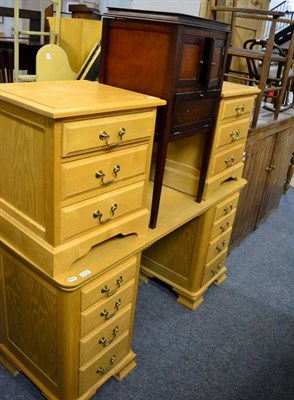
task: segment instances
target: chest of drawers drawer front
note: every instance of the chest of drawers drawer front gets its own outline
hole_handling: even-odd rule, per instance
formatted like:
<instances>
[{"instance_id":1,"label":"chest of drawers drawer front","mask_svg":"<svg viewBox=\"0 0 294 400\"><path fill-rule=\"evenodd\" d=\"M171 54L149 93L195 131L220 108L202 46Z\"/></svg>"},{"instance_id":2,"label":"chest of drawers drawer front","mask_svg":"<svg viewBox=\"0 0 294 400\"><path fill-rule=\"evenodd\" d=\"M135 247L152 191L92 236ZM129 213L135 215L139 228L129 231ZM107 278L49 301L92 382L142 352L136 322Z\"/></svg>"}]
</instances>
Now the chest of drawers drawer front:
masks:
<instances>
[{"instance_id":1,"label":"chest of drawers drawer front","mask_svg":"<svg viewBox=\"0 0 294 400\"><path fill-rule=\"evenodd\" d=\"M107 193L79 203L62 208L61 213L61 242L71 237L90 230L104 226L110 226L112 221L118 218L141 208L142 208L144 185L144 181L142 181Z\"/></svg>"},{"instance_id":2,"label":"chest of drawers drawer front","mask_svg":"<svg viewBox=\"0 0 294 400\"><path fill-rule=\"evenodd\" d=\"M132 279L123 287L120 293L118 293L111 297L100 302L96 305L85 311L81 313L81 338L87 335L92 331L113 318L117 315L119 316L124 307L125 307L133 301L134 291L134 286L135 280Z\"/></svg>"},{"instance_id":3,"label":"chest of drawers drawer front","mask_svg":"<svg viewBox=\"0 0 294 400\"><path fill-rule=\"evenodd\" d=\"M94 191L103 193L128 184L130 178L138 177L138 180L143 178L146 170L146 166L148 150L148 143L137 146L133 146L128 148L120 148L119 150L108 152L98 156L89 157L84 159L61 164L61 180L62 200L81 193L87 193L91 194Z\"/></svg>"},{"instance_id":4,"label":"chest of drawers drawer front","mask_svg":"<svg viewBox=\"0 0 294 400\"><path fill-rule=\"evenodd\" d=\"M122 310L120 314L112 319L107 323L94 331L80 341L80 366L81 366L88 362L100 352L109 347L114 345L119 339L124 332L128 330L130 324L132 308L132 304L129 304L126 308Z\"/></svg>"},{"instance_id":5,"label":"chest of drawers drawer front","mask_svg":"<svg viewBox=\"0 0 294 400\"><path fill-rule=\"evenodd\" d=\"M110 377L113 373L113 369L122 361L124 357L126 357L129 351L129 340L128 331L124 333L116 344L107 349L102 353L90 362L86 364L79 369L79 394L80 396L86 391L98 383L100 379L106 376Z\"/></svg>"},{"instance_id":6,"label":"chest of drawers drawer front","mask_svg":"<svg viewBox=\"0 0 294 400\"><path fill-rule=\"evenodd\" d=\"M224 266L225 261L227 252L224 252L216 258L210 261L209 263L205 264L201 286L204 285L214 277Z\"/></svg>"},{"instance_id":7,"label":"chest of drawers drawer front","mask_svg":"<svg viewBox=\"0 0 294 400\"><path fill-rule=\"evenodd\" d=\"M98 281L88 285L82 289L81 294L81 311L83 311L94 304L101 300L111 297L115 294L119 294L129 280L135 277L137 272L137 258L133 256L132 258L123 263L122 263L120 267L116 267L114 272L107 274L103 277L103 275Z\"/></svg>"},{"instance_id":8,"label":"chest of drawers drawer front","mask_svg":"<svg viewBox=\"0 0 294 400\"><path fill-rule=\"evenodd\" d=\"M233 117L236 119L240 119L245 117L249 118L252 110L253 98L252 96L248 96L250 97L236 98L232 99L228 99L224 101L221 109L220 119L223 120L227 118L231 118Z\"/></svg>"},{"instance_id":9,"label":"chest of drawers drawer front","mask_svg":"<svg viewBox=\"0 0 294 400\"><path fill-rule=\"evenodd\" d=\"M237 143L241 140L246 138L248 132L249 118L243 118L238 121L233 122L226 124L221 124L217 132L216 143L216 149L220 147L225 145Z\"/></svg>"},{"instance_id":10,"label":"chest of drawers drawer front","mask_svg":"<svg viewBox=\"0 0 294 400\"><path fill-rule=\"evenodd\" d=\"M231 234L232 228L229 228L226 232L221 235L216 237L216 238L209 242L208 250L207 253L206 262L208 262L228 248L228 246Z\"/></svg>"},{"instance_id":11,"label":"chest of drawers drawer front","mask_svg":"<svg viewBox=\"0 0 294 400\"><path fill-rule=\"evenodd\" d=\"M148 137L153 136L155 120L155 111L150 110L146 112L120 115L96 119L90 119L83 121L67 122L62 125L62 156L64 157L76 154L90 152L90 151L113 148L113 146L120 145Z\"/></svg>"},{"instance_id":12,"label":"chest of drawers drawer front","mask_svg":"<svg viewBox=\"0 0 294 400\"><path fill-rule=\"evenodd\" d=\"M211 234L211 240L215 238L219 235L220 235L226 231L230 228L232 228L234 221L236 213L236 209L235 209L228 215L227 215L220 219L214 222L212 227Z\"/></svg>"},{"instance_id":13,"label":"chest of drawers drawer front","mask_svg":"<svg viewBox=\"0 0 294 400\"><path fill-rule=\"evenodd\" d=\"M239 197L239 193L235 193L235 194L229 197L229 198L222 202L217 205L215 209L214 221L217 221L219 218L230 215L232 212L232 211L236 209L238 202Z\"/></svg>"},{"instance_id":14,"label":"chest of drawers drawer front","mask_svg":"<svg viewBox=\"0 0 294 400\"><path fill-rule=\"evenodd\" d=\"M242 162L244 149L244 143L240 143L240 145L236 146L234 146L228 150L223 151L219 152L216 154L212 163L212 176L223 171L227 170L231 167L236 165L241 162Z\"/></svg>"}]
</instances>

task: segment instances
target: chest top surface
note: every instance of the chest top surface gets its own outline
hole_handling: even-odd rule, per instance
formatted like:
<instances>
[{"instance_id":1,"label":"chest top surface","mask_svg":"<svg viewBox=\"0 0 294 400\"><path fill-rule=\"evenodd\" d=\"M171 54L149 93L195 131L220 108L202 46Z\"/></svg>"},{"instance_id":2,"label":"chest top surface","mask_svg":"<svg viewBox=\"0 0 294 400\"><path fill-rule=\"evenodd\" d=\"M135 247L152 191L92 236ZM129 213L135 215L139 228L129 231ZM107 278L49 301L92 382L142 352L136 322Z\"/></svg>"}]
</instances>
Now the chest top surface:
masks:
<instances>
[{"instance_id":1,"label":"chest top surface","mask_svg":"<svg viewBox=\"0 0 294 400\"><path fill-rule=\"evenodd\" d=\"M61 118L94 114L101 114L106 112L119 111L127 111L131 109L136 109L160 106L165 104L165 101L155 97L113 87L95 82L78 80L76 81L62 81L40 82L0 84L0 100L7 102L48 117L54 118Z\"/></svg>"},{"instance_id":2,"label":"chest top surface","mask_svg":"<svg viewBox=\"0 0 294 400\"><path fill-rule=\"evenodd\" d=\"M182 25L207 29L220 30L229 32L230 28L228 24L221 22L208 19L196 16L178 13L168 12L170 13L165 12L142 10L130 9L124 8L108 7L108 11L104 13L104 17L117 18L126 18L136 20L141 20L150 21L158 23L165 23L177 25Z\"/></svg>"}]
</instances>

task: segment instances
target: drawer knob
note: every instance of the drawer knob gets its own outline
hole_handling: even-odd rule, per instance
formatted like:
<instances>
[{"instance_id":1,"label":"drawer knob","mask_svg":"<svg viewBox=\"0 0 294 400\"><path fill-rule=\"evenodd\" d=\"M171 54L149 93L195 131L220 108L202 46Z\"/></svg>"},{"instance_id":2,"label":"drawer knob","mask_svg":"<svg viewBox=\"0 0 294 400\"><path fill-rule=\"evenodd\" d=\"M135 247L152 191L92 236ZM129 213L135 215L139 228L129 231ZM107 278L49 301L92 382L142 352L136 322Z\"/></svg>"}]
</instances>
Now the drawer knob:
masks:
<instances>
[{"instance_id":1,"label":"drawer knob","mask_svg":"<svg viewBox=\"0 0 294 400\"><path fill-rule=\"evenodd\" d=\"M112 318L114 316L115 316L119 309L119 308L121 305L122 304L121 299L120 299L116 301L115 306L115 311L113 313L109 314L109 313L106 309L100 313L100 315L101 317L105 317L106 320L108 320Z\"/></svg>"},{"instance_id":2,"label":"drawer knob","mask_svg":"<svg viewBox=\"0 0 294 400\"><path fill-rule=\"evenodd\" d=\"M98 343L103 345L105 347L109 346L115 339L119 330L119 328L117 325L113 330L113 335L111 339L107 340L103 337L100 339Z\"/></svg>"},{"instance_id":3,"label":"drawer knob","mask_svg":"<svg viewBox=\"0 0 294 400\"><path fill-rule=\"evenodd\" d=\"M105 141L106 148L107 147L113 147L119 145L122 141L123 136L126 132L126 129L122 127L122 128L119 129L118 136L118 141L114 143L108 143L108 141L110 137L106 131L101 131L99 135L100 140Z\"/></svg>"},{"instance_id":4,"label":"drawer knob","mask_svg":"<svg viewBox=\"0 0 294 400\"><path fill-rule=\"evenodd\" d=\"M113 291L109 291L111 290L106 286L108 285L104 286L101 290L101 293L106 293L107 297L111 297L112 296L116 293L117 293L117 292L121 285L123 281L123 277L121 275L117 280L116 282L117 286Z\"/></svg>"},{"instance_id":5,"label":"drawer knob","mask_svg":"<svg viewBox=\"0 0 294 400\"><path fill-rule=\"evenodd\" d=\"M237 116L240 116L244 114L246 108L245 105L240 106L242 107L238 106L237 107L236 105L235 110L237 114Z\"/></svg>"},{"instance_id":6,"label":"drawer knob","mask_svg":"<svg viewBox=\"0 0 294 400\"><path fill-rule=\"evenodd\" d=\"M218 253L222 251L224 249L226 245L226 240L223 240L222 243L216 246L216 249Z\"/></svg>"},{"instance_id":7,"label":"drawer knob","mask_svg":"<svg viewBox=\"0 0 294 400\"><path fill-rule=\"evenodd\" d=\"M230 223L229 219L226 223L221 225L220 228L221 232L224 232L230 225Z\"/></svg>"},{"instance_id":8,"label":"drawer knob","mask_svg":"<svg viewBox=\"0 0 294 400\"><path fill-rule=\"evenodd\" d=\"M117 204L113 204L111 207L110 212L111 212L111 216L103 220L102 219L103 214L98 210L96 210L93 214L93 218L98 218L99 222L101 223L105 223L111 220L114 215L114 213L117 208Z\"/></svg>"},{"instance_id":9,"label":"drawer knob","mask_svg":"<svg viewBox=\"0 0 294 400\"><path fill-rule=\"evenodd\" d=\"M231 157L225 159L225 163L227 167L229 167L233 165L235 160L236 156L232 155Z\"/></svg>"},{"instance_id":10,"label":"drawer knob","mask_svg":"<svg viewBox=\"0 0 294 400\"><path fill-rule=\"evenodd\" d=\"M240 135L240 131L239 129L235 132L230 132L230 135L231 141L235 141L239 139Z\"/></svg>"},{"instance_id":11,"label":"drawer knob","mask_svg":"<svg viewBox=\"0 0 294 400\"><path fill-rule=\"evenodd\" d=\"M117 175L120 170L120 166L119 165L115 165L112 172L113 178L109 180L105 181L104 179L105 177L105 173L101 170L97 171L95 175L96 178L99 179L100 179L102 185L107 185L116 181Z\"/></svg>"},{"instance_id":12,"label":"drawer knob","mask_svg":"<svg viewBox=\"0 0 294 400\"><path fill-rule=\"evenodd\" d=\"M109 367L104 369L105 368L99 367L96 372L96 373L102 375L103 375L110 371L116 359L116 357L114 354L111 358L109 363L110 365Z\"/></svg>"},{"instance_id":13,"label":"drawer knob","mask_svg":"<svg viewBox=\"0 0 294 400\"><path fill-rule=\"evenodd\" d=\"M233 203L228 206L225 206L224 209L224 214L228 214L232 211L233 207Z\"/></svg>"}]
</instances>

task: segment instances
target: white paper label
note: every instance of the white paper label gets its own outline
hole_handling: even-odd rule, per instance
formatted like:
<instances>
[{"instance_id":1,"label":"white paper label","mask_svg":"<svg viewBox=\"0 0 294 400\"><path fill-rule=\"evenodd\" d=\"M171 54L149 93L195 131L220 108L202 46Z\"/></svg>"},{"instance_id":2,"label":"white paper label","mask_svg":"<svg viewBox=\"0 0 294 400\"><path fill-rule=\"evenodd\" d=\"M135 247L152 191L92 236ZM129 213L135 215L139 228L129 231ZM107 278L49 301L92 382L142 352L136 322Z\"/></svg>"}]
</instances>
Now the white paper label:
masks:
<instances>
[{"instance_id":1,"label":"white paper label","mask_svg":"<svg viewBox=\"0 0 294 400\"><path fill-rule=\"evenodd\" d=\"M81 277L85 277L89 275L90 273L91 275L91 271L89 270L85 270L83 271L79 274Z\"/></svg>"},{"instance_id":2,"label":"white paper label","mask_svg":"<svg viewBox=\"0 0 294 400\"><path fill-rule=\"evenodd\" d=\"M77 279L77 277L76 276L72 276L72 277L67 278L67 281L71 283L72 282L76 281Z\"/></svg>"}]
</instances>

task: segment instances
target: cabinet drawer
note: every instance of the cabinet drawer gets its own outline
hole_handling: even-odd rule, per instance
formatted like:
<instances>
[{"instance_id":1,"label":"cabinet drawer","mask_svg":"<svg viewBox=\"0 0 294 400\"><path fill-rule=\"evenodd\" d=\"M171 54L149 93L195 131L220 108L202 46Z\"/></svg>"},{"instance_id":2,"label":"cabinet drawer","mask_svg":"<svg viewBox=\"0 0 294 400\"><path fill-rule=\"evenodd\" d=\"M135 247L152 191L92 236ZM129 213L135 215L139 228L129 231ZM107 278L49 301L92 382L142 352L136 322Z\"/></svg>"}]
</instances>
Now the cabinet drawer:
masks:
<instances>
[{"instance_id":1,"label":"cabinet drawer","mask_svg":"<svg viewBox=\"0 0 294 400\"><path fill-rule=\"evenodd\" d=\"M147 166L146 166L148 150L148 143L137 146L134 146L104 153L98 156L89 157L84 159L61 164L61 180L62 200L74 195L87 192L91 194L91 191L98 191L105 192L127 184L127 180L131 178L138 177L138 179L143 179Z\"/></svg>"},{"instance_id":2,"label":"cabinet drawer","mask_svg":"<svg viewBox=\"0 0 294 400\"><path fill-rule=\"evenodd\" d=\"M91 333L80 341L80 366L83 365L94 357L100 352L106 348L114 345L119 339L123 333L129 329L130 325L132 309L132 304L129 304L124 311L122 309L122 313L112 319L106 324Z\"/></svg>"},{"instance_id":3,"label":"cabinet drawer","mask_svg":"<svg viewBox=\"0 0 294 400\"><path fill-rule=\"evenodd\" d=\"M212 119L214 114L212 110L214 110L217 104L219 96L219 90L212 90L206 92L184 93L178 93L175 97L175 101L172 125L172 133L175 134L185 131L192 131L197 128L204 127L212 127Z\"/></svg>"},{"instance_id":4,"label":"cabinet drawer","mask_svg":"<svg viewBox=\"0 0 294 400\"><path fill-rule=\"evenodd\" d=\"M217 131L216 138L216 148L229 144L237 143L238 141L239 140L244 139L247 137L249 122L249 118L245 118L238 121L229 123L227 124L221 124L221 125Z\"/></svg>"},{"instance_id":5,"label":"cabinet drawer","mask_svg":"<svg viewBox=\"0 0 294 400\"><path fill-rule=\"evenodd\" d=\"M156 113L153 110L140 113L119 115L109 117L70 122L62 124L62 156L65 157L74 154L83 153L107 148L109 149L116 145L122 145L129 142L152 136L154 131L155 117ZM107 146L107 141L110 147Z\"/></svg>"},{"instance_id":6,"label":"cabinet drawer","mask_svg":"<svg viewBox=\"0 0 294 400\"><path fill-rule=\"evenodd\" d=\"M228 247L229 242L231 234L232 228L229 228L225 233L217 237L211 241L209 243L207 254L206 262L208 262L221 253L223 253Z\"/></svg>"},{"instance_id":7,"label":"cabinet drawer","mask_svg":"<svg viewBox=\"0 0 294 400\"><path fill-rule=\"evenodd\" d=\"M225 151L217 152L214 157L212 161L211 177L223 171L227 170L231 167L237 165L237 164L242 162L244 149L244 141L242 141L242 142L239 146L235 146Z\"/></svg>"},{"instance_id":8,"label":"cabinet drawer","mask_svg":"<svg viewBox=\"0 0 294 400\"><path fill-rule=\"evenodd\" d=\"M124 286L120 292L107 299L101 301L96 305L85 311L81 313L81 336L82 338L106 322L110 320L116 316L116 315L120 315L124 307L133 302L135 281L136 280L132 279Z\"/></svg>"},{"instance_id":9,"label":"cabinet drawer","mask_svg":"<svg viewBox=\"0 0 294 400\"><path fill-rule=\"evenodd\" d=\"M230 214L214 222L212 227L211 236L211 240L215 238L219 235L220 235L226 231L230 228L232 228L234 222L236 211L236 209L234 209Z\"/></svg>"},{"instance_id":10,"label":"cabinet drawer","mask_svg":"<svg viewBox=\"0 0 294 400\"><path fill-rule=\"evenodd\" d=\"M222 120L233 117L236 119L240 119L245 117L249 118L251 114L253 101L253 96L252 96L247 97L230 99L223 101L223 105L220 112L220 119Z\"/></svg>"},{"instance_id":11,"label":"cabinet drawer","mask_svg":"<svg viewBox=\"0 0 294 400\"><path fill-rule=\"evenodd\" d=\"M214 219L215 221L224 216L226 216L230 214L236 209L238 202L239 197L239 193L236 193L230 197L217 205L215 210L215 214Z\"/></svg>"},{"instance_id":12,"label":"cabinet drawer","mask_svg":"<svg viewBox=\"0 0 294 400\"><path fill-rule=\"evenodd\" d=\"M201 286L205 285L208 282L224 267L225 260L226 258L227 252L225 252L205 265L202 279Z\"/></svg>"},{"instance_id":13,"label":"cabinet drawer","mask_svg":"<svg viewBox=\"0 0 294 400\"><path fill-rule=\"evenodd\" d=\"M133 257L125 262L119 267L115 267L115 271L114 271L101 277L98 282L95 282L86 286L81 292L81 311L83 311L94 304L103 299L111 298L115 293L119 294L125 285L130 279L135 278L137 271L137 257Z\"/></svg>"},{"instance_id":14,"label":"cabinet drawer","mask_svg":"<svg viewBox=\"0 0 294 400\"><path fill-rule=\"evenodd\" d=\"M144 181L124 187L84 201L65 207L61 209L61 241L83 232L103 226L103 227L111 225L111 221L115 220L122 216L141 208L143 203Z\"/></svg>"},{"instance_id":15,"label":"cabinet drawer","mask_svg":"<svg viewBox=\"0 0 294 400\"><path fill-rule=\"evenodd\" d=\"M113 374L112 369L116 367L127 355L129 351L129 342L130 340L128 330L119 340L115 345L107 349L94 359L79 369L79 394L80 396L86 391L98 383L100 379L106 376L110 376Z\"/></svg>"}]
</instances>

